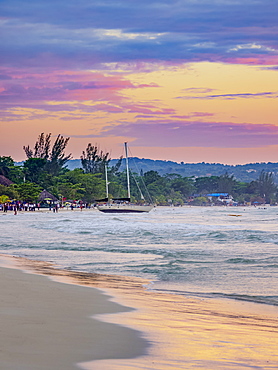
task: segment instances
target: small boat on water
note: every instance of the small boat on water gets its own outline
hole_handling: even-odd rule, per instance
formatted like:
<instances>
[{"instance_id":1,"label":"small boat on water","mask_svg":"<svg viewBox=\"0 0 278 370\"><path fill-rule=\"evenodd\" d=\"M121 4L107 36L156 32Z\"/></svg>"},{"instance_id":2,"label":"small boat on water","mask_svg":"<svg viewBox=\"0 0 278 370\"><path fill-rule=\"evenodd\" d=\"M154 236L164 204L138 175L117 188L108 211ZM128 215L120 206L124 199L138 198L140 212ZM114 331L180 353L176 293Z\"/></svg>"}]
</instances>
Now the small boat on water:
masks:
<instances>
[{"instance_id":1,"label":"small boat on water","mask_svg":"<svg viewBox=\"0 0 278 370\"><path fill-rule=\"evenodd\" d=\"M102 200L106 203L97 205L97 209L102 212L107 213L135 213L150 212L154 208L154 204L135 204L131 203L130 182L129 172L128 155L127 142L124 143L125 151L126 168L127 176L127 198L114 198L111 200L108 199L108 185L109 183L107 177L107 168L105 173L106 177L106 198ZM142 192L140 197L143 197Z\"/></svg>"}]
</instances>

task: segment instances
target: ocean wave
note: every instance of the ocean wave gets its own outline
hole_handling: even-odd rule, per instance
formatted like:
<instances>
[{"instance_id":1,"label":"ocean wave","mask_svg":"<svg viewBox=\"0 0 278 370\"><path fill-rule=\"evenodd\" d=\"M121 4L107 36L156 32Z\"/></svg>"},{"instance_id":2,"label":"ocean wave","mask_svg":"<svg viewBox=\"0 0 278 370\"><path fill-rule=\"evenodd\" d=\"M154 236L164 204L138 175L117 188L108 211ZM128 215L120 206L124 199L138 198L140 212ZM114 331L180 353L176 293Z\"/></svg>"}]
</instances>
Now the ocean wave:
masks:
<instances>
[{"instance_id":1,"label":"ocean wave","mask_svg":"<svg viewBox=\"0 0 278 370\"><path fill-rule=\"evenodd\" d=\"M215 231L211 232L208 235L209 238L218 239L218 240L220 239L224 241L227 241L229 239L229 235L228 237L227 233L226 233Z\"/></svg>"},{"instance_id":2,"label":"ocean wave","mask_svg":"<svg viewBox=\"0 0 278 370\"><path fill-rule=\"evenodd\" d=\"M161 292L162 293L175 294L189 297L206 298L230 299L240 301L251 302L249 303L263 304L275 306L278 306L278 296L261 296L241 294L232 294L234 293L228 294L229 293L212 292L206 293L190 291L184 291L176 289L168 289L157 287L155 283L153 282L147 286L147 289L151 291Z\"/></svg>"},{"instance_id":3,"label":"ocean wave","mask_svg":"<svg viewBox=\"0 0 278 370\"><path fill-rule=\"evenodd\" d=\"M259 262L259 261L254 259L240 258L231 258L225 261L228 263L235 264L254 264Z\"/></svg>"},{"instance_id":4,"label":"ocean wave","mask_svg":"<svg viewBox=\"0 0 278 370\"><path fill-rule=\"evenodd\" d=\"M38 213L7 217L1 217L0 228L3 243L1 247L3 252L40 260L52 261L66 268L77 268L89 272L99 272L148 278L160 283L160 287L175 292L176 286L179 294L186 294L187 291L206 292L212 297L218 297L270 304L277 301L274 279L278 265L278 257L277 253L278 235L275 218L277 210L272 209L264 210L264 215L257 215L257 211L252 208L245 209L244 217L222 217L228 209L212 208L208 210L204 208L180 208L174 211L167 209L159 209L146 215L110 216L95 212ZM270 222L265 222L268 215ZM188 294L198 295L190 292Z\"/></svg>"},{"instance_id":5,"label":"ocean wave","mask_svg":"<svg viewBox=\"0 0 278 370\"><path fill-rule=\"evenodd\" d=\"M269 305L278 306L278 296L256 296L240 294L233 294L215 293L208 294L214 297L232 299L236 300L245 301L253 303L265 304Z\"/></svg>"}]
</instances>

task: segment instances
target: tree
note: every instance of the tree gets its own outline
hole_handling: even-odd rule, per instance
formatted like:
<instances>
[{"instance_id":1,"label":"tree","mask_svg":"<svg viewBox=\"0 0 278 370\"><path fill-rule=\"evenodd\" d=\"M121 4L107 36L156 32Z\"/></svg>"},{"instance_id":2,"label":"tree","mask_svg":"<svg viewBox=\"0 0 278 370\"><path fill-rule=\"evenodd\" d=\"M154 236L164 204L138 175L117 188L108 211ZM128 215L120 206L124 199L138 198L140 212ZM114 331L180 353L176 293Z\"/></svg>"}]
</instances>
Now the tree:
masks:
<instances>
[{"instance_id":1,"label":"tree","mask_svg":"<svg viewBox=\"0 0 278 370\"><path fill-rule=\"evenodd\" d=\"M6 177L13 182L18 183L23 182L24 176L21 166L15 166L14 161L10 156L3 156L1 157L0 158L0 175L2 175Z\"/></svg>"},{"instance_id":2,"label":"tree","mask_svg":"<svg viewBox=\"0 0 278 370\"><path fill-rule=\"evenodd\" d=\"M9 156L1 156L0 159L0 175L2 175L6 177L9 177L10 169L10 167L14 166L14 162L12 158Z\"/></svg>"},{"instance_id":3,"label":"tree","mask_svg":"<svg viewBox=\"0 0 278 370\"><path fill-rule=\"evenodd\" d=\"M277 187L274 182L274 178L273 173L262 170L260 174L258 181L257 179L259 195L264 198L265 198L266 203L270 203L271 202L271 198L275 195L277 191Z\"/></svg>"},{"instance_id":4,"label":"tree","mask_svg":"<svg viewBox=\"0 0 278 370\"><path fill-rule=\"evenodd\" d=\"M23 148L25 152L28 159L33 158L42 158L48 160L50 155L51 136L51 132L45 136L44 137L44 133L41 133L38 138L37 142L35 143L34 150L30 149L29 144L27 147L23 146Z\"/></svg>"},{"instance_id":5,"label":"tree","mask_svg":"<svg viewBox=\"0 0 278 370\"><path fill-rule=\"evenodd\" d=\"M85 151L82 152L81 159L81 163L85 173L89 173L93 174L98 173L103 173L104 175L105 169L105 165L108 166L109 160L110 162L109 153L104 153L103 151L99 151L99 149L97 146L93 146L89 143Z\"/></svg>"},{"instance_id":6,"label":"tree","mask_svg":"<svg viewBox=\"0 0 278 370\"><path fill-rule=\"evenodd\" d=\"M150 170L150 171L145 172L144 175L144 181L146 185L147 186L152 183L156 182L162 178L157 171Z\"/></svg>"},{"instance_id":7,"label":"tree","mask_svg":"<svg viewBox=\"0 0 278 370\"><path fill-rule=\"evenodd\" d=\"M96 199L101 198L105 187L105 183L103 179L101 179L99 175L95 174L84 174L83 170L77 167L75 170L69 171L63 175L62 175L57 178L57 182L54 186L49 188L52 193L72 200L81 199L86 202L92 202Z\"/></svg>"},{"instance_id":8,"label":"tree","mask_svg":"<svg viewBox=\"0 0 278 370\"><path fill-rule=\"evenodd\" d=\"M225 192L231 194L236 183L236 179L235 181L233 174L229 176L227 172L226 173L220 176L218 182L218 191L221 192Z\"/></svg>"},{"instance_id":9,"label":"tree","mask_svg":"<svg viewBox=\"0 0 278 370\"><path fill-rule=\"evenodd\" d=\"M23 201L32 202L36 202L40 193L42 190L42 188L36 184L34 184L30 182L27 182L22 184L16 185L12 185L15 191L17 191L19 195L18 196L19 200Z\"/></svg>"},{"instance_id":10,"label":"tree","mask_svg":"<svg viewBox=\"0 0 278 370\"><path fill-rule=\"evenodd\" d=\"M26 175L26 180L32 182L39 184L41 183L43 179L43 175L45 174L46 170L45 170L47 162L48 161L44 158L29 158L29 159L25 161L23 166L25 175Z\"/></svg>"},{"instance_id":11,"label":"tree","mask_svg":"<svg viewBox=\"0 0 278 370\"><path fill-rule=\"evenodd\" d=\"M59 174L68 160L71 158L71 154L65 156L65 150L67 145L70 138L65 138L59 134L56 139L51 149L51 132L45 136L44 133L41 133L38 138L37 142L36 142L33 150L28 146L22 146L28 159L34 158L38 158L46 160L45 167L44 165L44 170L50 174L55 176Z\"/></svg>"},{"instance_id":12,"label":"tree","mask_svg":"<svg viewBox=\"0 0 278 370\"><path fill-rule=\"evenodd\" d=\"M172 188L176 191L180 192L183 196L183 197L187 197L191 195L193 193L194 187L193 182L192 184L192 179L186 178L176 178L171 181L171 188Z\"/></svg>"},{"instance_id":13,"label":"tree","mask_svg":"<svg viewBox=\"0 0 278 370\"><path fill-rule=\"evenodd\" d=\"M64 137L59 134L54 143L52 147L52 148L50 156L50 160L48 161L46 166L49 172L50 173L55 175L59 174L59 173L68 160L72 157L70 153L67 157L65 154L65 150L67 145L70 138L69 137L65 139Z\"/></svg>"},{"instance_id":14,"label":"tree","mask_svg":"<svg viewBox=\"0 0 278 370\"><path fill-rule=\"evenodd\" d=\"M4 196L4 195L11 199L17 199L18 197L18 192L14 189L13 185L9 186L0 185L0 196Z\"/></svg>"},{"instance_id":15,"label":"tree","mask_svg":"<svg viewBox=\"0 0 278 370\"><path fill-rule=\"evenodd\" d=\"M197 193L202 194L216 192L218 191L219 176L211 176L209 177L200 177L195 179L195 185L197 192Z\"/></svg>"}]
</instances>

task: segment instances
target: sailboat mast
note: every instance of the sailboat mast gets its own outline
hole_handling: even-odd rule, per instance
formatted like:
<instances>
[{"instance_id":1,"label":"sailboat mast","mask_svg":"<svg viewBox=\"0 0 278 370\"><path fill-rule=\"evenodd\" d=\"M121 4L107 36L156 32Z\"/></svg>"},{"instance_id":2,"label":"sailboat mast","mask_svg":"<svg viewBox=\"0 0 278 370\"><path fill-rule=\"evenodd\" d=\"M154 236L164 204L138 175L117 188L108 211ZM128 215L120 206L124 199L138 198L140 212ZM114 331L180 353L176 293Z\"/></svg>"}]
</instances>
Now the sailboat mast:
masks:
<instances>
[{"instance_id":1,"label":"sailboat mast","mask_svg":"<svg viewBox=\"0 0 278 370\"><path fill-rule=\"evenodd\" d=\"M127 179L127 184L128 198L130 198L130 185L129 170L128 159L128 155L127 142L124 143L125 148L126 162Z\"/></svg>"},{"instance_id":2,"label":"sailboat mast","mask_svg":"<svg viewBox=\"0 0 278 370\"><path fill-rule=\"evenodd\" d=\"M108 180L107 169L107 165L105 162L105 173L106 187L106 198L108 199L109 194L108 185L109 185Z\"/></svg>"}]
</instances>

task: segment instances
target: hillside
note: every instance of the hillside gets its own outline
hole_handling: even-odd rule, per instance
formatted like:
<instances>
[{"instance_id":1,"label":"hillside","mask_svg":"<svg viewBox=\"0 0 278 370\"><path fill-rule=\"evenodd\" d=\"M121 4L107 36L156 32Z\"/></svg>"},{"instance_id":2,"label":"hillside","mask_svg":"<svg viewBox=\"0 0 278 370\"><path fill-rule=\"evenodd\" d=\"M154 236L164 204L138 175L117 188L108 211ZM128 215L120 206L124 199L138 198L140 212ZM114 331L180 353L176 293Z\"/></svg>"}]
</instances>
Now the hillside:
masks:
<instances>
[{"instance_id":1,"label":"hillside","mask_svg":"<svg viewBox=\"0 0 278 370\"><path fill-rule=\"evenodd\" d=\"M249 182L258 179L261 171L263 170L267 172L273 172L275 178L275 182L278 183L278 163L253 163L242 165L237 165L233 166L216 163L182 163L184 162L179 163L171 161L156 160L134 157L129 159L129 166L132 171L139 173L142 171L143 173L151 170L156 171L161 175L172 173L176 173L184 177L189 177L194 176L198 177L209 176L219 176L227 172L229 175L233 174L238 181ZM81 167L81 163L79 159L74 159L67 162L67 167L70 169ZM115 165L118 160L114 159L110 161L110 165ZM120 170L124 170L124 160Z\"/></svg>"}]
</instances>

